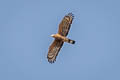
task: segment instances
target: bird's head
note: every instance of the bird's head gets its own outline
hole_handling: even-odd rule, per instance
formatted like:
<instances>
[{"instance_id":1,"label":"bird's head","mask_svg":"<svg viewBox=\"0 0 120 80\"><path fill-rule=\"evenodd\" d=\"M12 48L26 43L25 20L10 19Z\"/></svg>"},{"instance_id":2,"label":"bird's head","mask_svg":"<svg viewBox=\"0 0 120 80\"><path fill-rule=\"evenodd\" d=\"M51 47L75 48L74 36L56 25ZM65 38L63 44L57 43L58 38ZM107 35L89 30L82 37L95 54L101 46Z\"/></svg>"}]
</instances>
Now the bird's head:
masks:
<instances>
[{"instance_id":1,"label":"bird's head","mask_svg":"<svg viewBox=\"0 0 120 80\"><path fill-rule=\"evenodd\" d=\"M51 37L55 37L55 34L52 34Z\"/></svg>"}]
</instances>

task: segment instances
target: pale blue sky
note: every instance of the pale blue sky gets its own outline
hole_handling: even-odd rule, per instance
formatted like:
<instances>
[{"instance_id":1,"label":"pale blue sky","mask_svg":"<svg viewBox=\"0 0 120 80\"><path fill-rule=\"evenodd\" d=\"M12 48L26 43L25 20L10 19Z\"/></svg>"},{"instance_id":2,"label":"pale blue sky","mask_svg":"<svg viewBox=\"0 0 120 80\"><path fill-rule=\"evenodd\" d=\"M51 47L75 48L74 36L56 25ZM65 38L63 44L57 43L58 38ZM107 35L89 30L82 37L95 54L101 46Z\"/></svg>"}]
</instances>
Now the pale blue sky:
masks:
<instances>
[{"instance_id":1,"label":"pale blue sky","mask_svg":"<svg viewBox=\"0 0 120 80\"><path fill-rule=\"evenodd\" d=\"M0 80L120 80L120 0L1 0L0 3ZM70 12L72 12L75 16L70 32L68 37L76 41L76 45L65 43L61 50L56 62L53 64L48 64L46 56L47 56L48 48L54 39L49 35L56 33L58 28L58 25L64 16Z\"/></svg>"}]
</instances>

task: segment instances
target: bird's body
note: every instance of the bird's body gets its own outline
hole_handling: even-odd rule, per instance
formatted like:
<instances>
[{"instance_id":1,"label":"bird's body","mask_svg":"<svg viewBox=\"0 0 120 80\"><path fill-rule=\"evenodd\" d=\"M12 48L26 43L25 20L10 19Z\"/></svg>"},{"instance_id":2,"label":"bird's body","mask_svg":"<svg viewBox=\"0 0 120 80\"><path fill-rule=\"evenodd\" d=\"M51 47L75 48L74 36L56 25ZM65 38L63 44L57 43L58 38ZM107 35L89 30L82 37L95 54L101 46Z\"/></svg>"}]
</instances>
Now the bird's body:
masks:
<instances>
[{"instance_id":1,"label":"bird's body","mask_svg":"<svg viewBox=\"0 0 120 80\"><path fill-rule=\"evenodd\" d=\"M64 42L67 42L73 44L75 43L75 41L67 38L66 36L68 35L69 30L72 23L72 21L74 17L72 13L67 14L65 17L64 17L62 21L59 25L59 29L57 34L50 35L55 38L55 39L51 45L50 45L47 57L48 58L48 62L53 63L54 63L55 60L56 62L56 58Z\"/></svg>"},{"instance_id":2,"label":"bird's body","mask_svg":"<svg viewBox=\"0 0 120 80\"><path fill-rule=\"evenodd\" d=\"M56 39L60 40L64 42L67 42L73 44L75 43L75 41L67 38L68 37L65 37L57 33L58 34L52 34L51 36L55 38Z\"/></svg>"}]
</instances>

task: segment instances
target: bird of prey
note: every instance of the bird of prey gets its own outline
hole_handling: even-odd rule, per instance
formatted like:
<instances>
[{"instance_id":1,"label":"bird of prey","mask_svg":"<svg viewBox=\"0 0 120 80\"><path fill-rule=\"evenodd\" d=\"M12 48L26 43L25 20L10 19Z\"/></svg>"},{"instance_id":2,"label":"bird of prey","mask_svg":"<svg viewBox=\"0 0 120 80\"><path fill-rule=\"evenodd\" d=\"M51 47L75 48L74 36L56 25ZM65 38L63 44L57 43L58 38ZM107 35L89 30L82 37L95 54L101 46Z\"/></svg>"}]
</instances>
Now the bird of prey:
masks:
<instances>
[{"instance_id":1,"label":"bird of prey","mask_svg":"<svg viewBox=\"0 0 120 80\"><path fill-rule=\"evenodd\" d=\"M65 15L63 19L59 25L58 33L56 34L54 34L50 35L54 38L55 38L52 44L50 45L47 57L48 58L48 62L50 63L54 63L56 60L56 58L60 50L63 45L64 42L71 43L71 44L75 44L75 41L70 39L65 36L67 36L71 26L72 22L74 18L74 15L71 13L67 13L69 14Z\"/></svg>"}]
</instances>

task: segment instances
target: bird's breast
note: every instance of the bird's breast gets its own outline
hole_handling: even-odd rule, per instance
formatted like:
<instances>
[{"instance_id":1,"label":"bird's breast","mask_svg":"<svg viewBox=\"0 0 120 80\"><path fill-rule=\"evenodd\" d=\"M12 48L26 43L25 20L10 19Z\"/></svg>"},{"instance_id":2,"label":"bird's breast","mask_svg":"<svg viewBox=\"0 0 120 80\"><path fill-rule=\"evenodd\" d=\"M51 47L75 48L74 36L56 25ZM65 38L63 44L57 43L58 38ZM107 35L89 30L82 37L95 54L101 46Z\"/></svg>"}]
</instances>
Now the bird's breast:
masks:
<instances>
[{"instance_id":1,"label":"bird's breast","mask_svg":"<svg viewBox=\"0 0 120 80\"><path fill-rule=\"evenodd\" d=\"M59 34L57 34L53 37L60 40L64 40L65 38L65 37Z\"/></svg>"}]
</instances>

